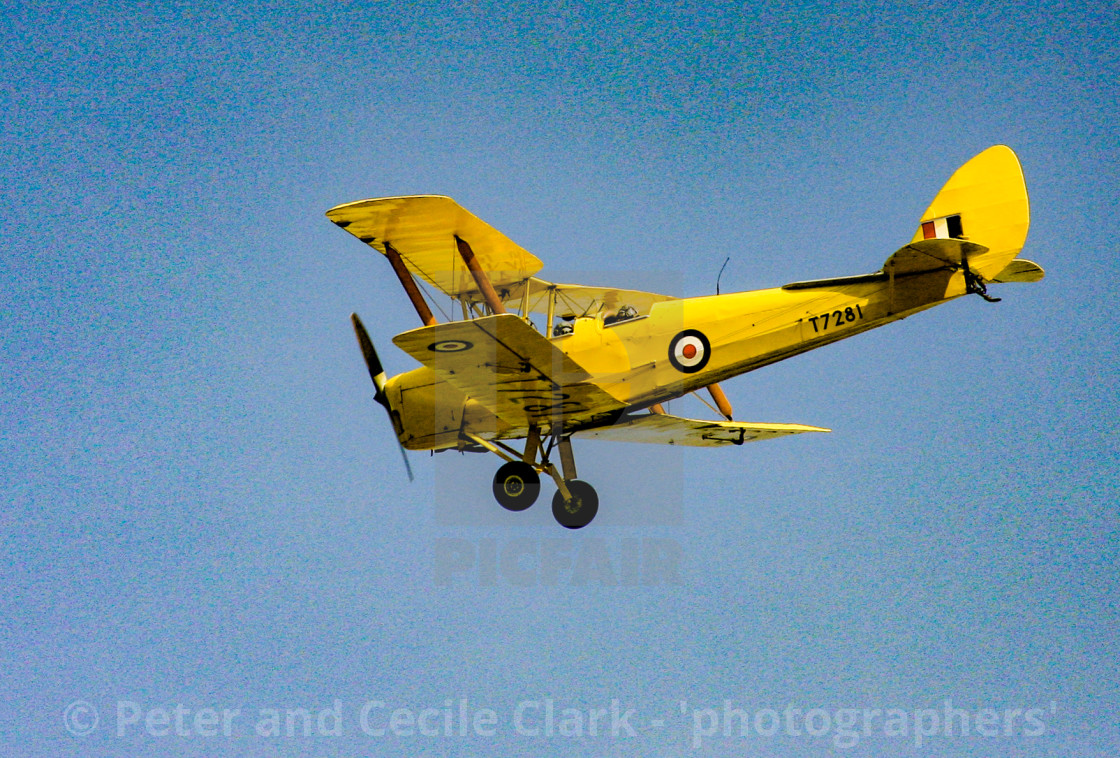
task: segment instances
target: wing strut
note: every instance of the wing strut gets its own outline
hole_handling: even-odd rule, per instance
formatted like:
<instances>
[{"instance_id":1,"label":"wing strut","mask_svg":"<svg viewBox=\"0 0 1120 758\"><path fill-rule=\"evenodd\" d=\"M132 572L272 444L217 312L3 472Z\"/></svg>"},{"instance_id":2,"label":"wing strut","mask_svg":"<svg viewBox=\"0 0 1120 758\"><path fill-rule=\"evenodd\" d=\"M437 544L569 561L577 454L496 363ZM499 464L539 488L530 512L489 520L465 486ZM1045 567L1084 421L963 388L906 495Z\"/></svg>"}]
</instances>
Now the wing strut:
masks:
<instances>
[{"instance_id":1,"label":"wing strut","mask_svg":"<svg viewBox=\"0 0 1120 758\"><path fill-rule=\"evenodd\" d=\"M728 421L733 421L733 415L732 407L727 397L718 383L714 383L706 387L716 405L719 412Z\"/></svg>"},{"instance_id":2,"label":"wing strut","mask_svg":"<svg viewBox=\"0 0 1120 758\"><path fill-rule=\"evenodd\" d=\"M437 323L435 318L423 297L411 273L407 268L398 252L387 240L384 244L386 256L389 260L396 274L424 325L431 326Z\"/></svg>"},{"instance_id":3,"label":"wing strut","mask_svg":"<svg viewBox=\"0 0 1120 758\"><path fill-rule=\"evenodd\" d=\"M493 314L503 314L507 312L492 285L487 275L478 262L473 251L468 243L460 237L454 236L458 250L465 264L471 273L480 291Z\"/></svg>"}]
</instances>

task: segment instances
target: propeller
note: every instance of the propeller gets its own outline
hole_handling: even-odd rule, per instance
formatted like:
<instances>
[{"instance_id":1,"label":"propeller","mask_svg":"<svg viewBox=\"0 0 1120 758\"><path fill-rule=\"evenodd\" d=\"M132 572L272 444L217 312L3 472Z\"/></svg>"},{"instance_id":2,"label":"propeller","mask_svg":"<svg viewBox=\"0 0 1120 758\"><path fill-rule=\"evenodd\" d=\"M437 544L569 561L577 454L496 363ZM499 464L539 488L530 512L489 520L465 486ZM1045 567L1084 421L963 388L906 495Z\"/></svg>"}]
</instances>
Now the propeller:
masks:
<instances>
[{"instance_id":1,"label":"propeller","mask_svg":"<svg viewBox=\"0 0 1120 758\"><path fill-rule=\"evenodd\" d=\"M366 329L356 313L352 313L350 318L372 381L375 387L374 400L384 407L389 416L394 432L410 482L415 480L406 452L396 433L396 425L393 421L392 412L389 401L384 389L387 380L386 375Z\"/></svg>"}]
</instances>

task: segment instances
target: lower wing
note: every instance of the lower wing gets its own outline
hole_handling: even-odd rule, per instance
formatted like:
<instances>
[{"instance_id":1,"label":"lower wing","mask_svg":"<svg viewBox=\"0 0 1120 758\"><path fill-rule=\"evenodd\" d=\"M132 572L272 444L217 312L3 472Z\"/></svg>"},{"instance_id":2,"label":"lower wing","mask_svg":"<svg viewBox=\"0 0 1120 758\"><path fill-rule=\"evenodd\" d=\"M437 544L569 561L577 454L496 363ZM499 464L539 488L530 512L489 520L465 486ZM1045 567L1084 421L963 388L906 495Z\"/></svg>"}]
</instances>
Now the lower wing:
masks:
<instances>
[{"instance_id":1,"label":"lower wing","mask_svg":"<svg viewBox=\"0 0 1120 758\"><path fill-rule=\"evenodd\" d=\"M574 436L584 438L626 442L712 447L731 444L740 445L746 442L760 441L788 435L809 432L829 432L829 429L799 424L778 424L696 420L668 415L651 413L624 417L616 424L578 431Z\"/></svg>"}]
</instances>

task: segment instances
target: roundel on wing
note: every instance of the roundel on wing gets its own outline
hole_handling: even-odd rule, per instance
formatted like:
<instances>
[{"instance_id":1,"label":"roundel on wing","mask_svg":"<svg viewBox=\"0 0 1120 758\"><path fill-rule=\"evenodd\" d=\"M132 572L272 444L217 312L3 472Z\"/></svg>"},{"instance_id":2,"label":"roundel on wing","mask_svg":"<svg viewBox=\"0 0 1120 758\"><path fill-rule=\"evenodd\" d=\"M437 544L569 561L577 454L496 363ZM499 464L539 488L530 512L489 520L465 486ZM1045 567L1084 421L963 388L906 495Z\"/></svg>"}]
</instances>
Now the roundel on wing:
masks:
<instances>
[{"instance_id":1,"label":"roundel on wing","mask_svg":"<svg viewBox=\"0 0 1120 758\"><path fill-rule=\"evenodd\" d=\"M691 329L680 332L671 340L668 351L669 362L678 370L685 373L692 373L702 370L708 363L711 351L709 341L701 331Z\"/></svg>"},{"instance_id":2,"label":"roundel on wing","mask_svg":"<svg viewBox=\"0 0 1120 758\"><path fill-rule=\"evenodd\" d=\"M427 348L434 352L445 353L462 352L460 351L468 350L473 347L473 343L463 340L458 340L453 339L449 340L445 340L433 343Z\"/></svg>"}]
</instances>

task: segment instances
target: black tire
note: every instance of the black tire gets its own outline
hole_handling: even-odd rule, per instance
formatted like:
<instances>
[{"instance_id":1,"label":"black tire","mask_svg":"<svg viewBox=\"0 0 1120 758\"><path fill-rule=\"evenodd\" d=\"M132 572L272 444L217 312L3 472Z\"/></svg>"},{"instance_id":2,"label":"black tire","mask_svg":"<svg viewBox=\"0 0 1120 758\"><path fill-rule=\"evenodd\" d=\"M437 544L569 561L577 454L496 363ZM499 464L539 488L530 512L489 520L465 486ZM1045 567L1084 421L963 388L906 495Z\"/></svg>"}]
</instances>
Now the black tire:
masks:
<instances>
[{"instance_id":1,"label":"black tire","mask_svg":"<svg viewBox=\"0 0 1120 758\"><path fill-rule=\"evenodd\" d=\"M495 475L493 482L493 492L497 502L509 511L522 511L530 507L536 500L540 492L540 481L538 473L529 464L519 461L512 461L501 466Z\"/></svg>"},{"instance_id":2,"label":"black tire","mask_svg":"<svg viewBox=\"0 0 1120 758\"><path fill-rule=\"evenodd\" d=\"M578 529L584 527L592 521L597 513L598 507L598 495L592 486L586 482L572 479L565 482L572 495L572 500L566 503L559 489L554 495L552 508L555 519L563 526L570 529Z\"/></svg>"}]
</instances>

